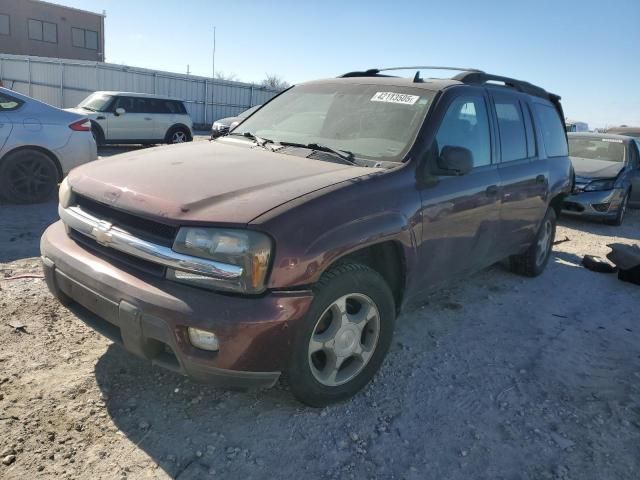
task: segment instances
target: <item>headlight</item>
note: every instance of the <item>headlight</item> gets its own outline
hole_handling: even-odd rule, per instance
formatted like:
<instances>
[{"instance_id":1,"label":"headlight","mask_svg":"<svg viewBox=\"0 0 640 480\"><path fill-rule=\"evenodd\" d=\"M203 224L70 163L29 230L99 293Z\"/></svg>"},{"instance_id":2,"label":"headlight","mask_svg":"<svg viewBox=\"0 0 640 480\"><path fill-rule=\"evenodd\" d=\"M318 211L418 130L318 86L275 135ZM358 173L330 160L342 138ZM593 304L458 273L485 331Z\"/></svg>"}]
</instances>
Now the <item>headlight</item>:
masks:
<instances>
[{"instance_id":1,"label":"headlight","mask_svg":"<svg viewBox=\"0 0 640 480\"><path fill-rule=\"evenodd\" d=\"M72 191L66 176L60 184L59 189L59 202L62 207L66 208L70 205L72 196Z\"/></svg>"},{"instance_id":2,"label":"headlight","mask_svg":"<svg viewBox=\"0 0 640 480\"><path fill-rule=\"evenodd\" d=\"M192 256L214 260L220 264L220 273L215 275L205 275L174 269L168 269L166 277L171 280L207 288L246 293L261 293L264 289L272 247L272 243L269 237L261 233L248 230L240 230L209 228L197 228L185 227L180 229L173 246L173 251Z\"/></svg>"},{"instance_id":3,"label":"headlight","mask_svg":"<svg viewBox=\"0 0 640 480\"><path fill-rule=\"evenodd\" d=\"M604 180L596 180L589 183L584 189L584 191L596 191L609 190L613 189L615 185L616 179L608 179Z\"/></svg>"}]
</instances>

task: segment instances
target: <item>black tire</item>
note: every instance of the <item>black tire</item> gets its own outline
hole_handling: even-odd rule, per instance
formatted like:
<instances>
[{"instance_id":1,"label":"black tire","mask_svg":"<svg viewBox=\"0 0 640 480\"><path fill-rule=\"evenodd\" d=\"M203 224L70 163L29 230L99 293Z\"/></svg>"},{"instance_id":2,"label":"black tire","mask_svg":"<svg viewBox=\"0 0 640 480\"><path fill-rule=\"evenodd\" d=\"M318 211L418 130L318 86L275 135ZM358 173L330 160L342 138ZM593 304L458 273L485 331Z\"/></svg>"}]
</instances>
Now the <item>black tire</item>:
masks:
<instances>
[{"instance_id":1,"label":"black tire","mask_svg":"<svg viewBox=\"0 0 640 480\"><path fill-rule=\"evenodd\" d=\"M189 132L186 128L182 127L172 127L167 134L166 139L166 143L171 144L185 143L191 141L191 137Z\"/></svg>"},{"instance_id":2,"label":"black tire","mask_svg":"<svg viewBox=\"0 0 640 480\"><path fill-rule=\"evenodd\" d=\"M98 147L102 146L106 143L105 142L104 134L100 127L95 124L92 123L91 131L95 142Z\"/></svg>"},{"instance_id":3,"label":"black tire","mask_svg":"<svg viewBox=\"0 0 640 480\"><path fill-rule=\"evenodd\" d=\"M550 258L556 231L556 213L553 207L549 207L539 229L534 242L523 254L511 256L509 259L509 266L511 271L524 276L535 277L541 274L544 270ZM548 237L541 246L541 243L547 235Z\"/></svg>"},{"instance_id":4,"label":"black tire","mask_svg":"<svg viewBox=\"0 0 640 480\"><path fill-rule=\"evenodd\" d=\"M51 158L40 150L24 149L8 154L0 166L0 194L9 202L22 204L43 202L52 198L57 191L59 179L59 171Z\"/></svg>"},{"instance_id":5,"label":"black tire","mask_svg":"<svg viewBox=\"0 0 640 480\"><path fill-rule=\"evenodd\" d=\"M315 298L295 337L290 365L286 375L291 391L298 400L310 406L319 407L350 398L368 384L380 367L389 348L392 339L395 321L395 304L393 295L387 283L377 272L367 266L355 263L339 264L326 272L314 288ZM369 359L353 377L344 383L334 386L328 386L318 381L312 370L312 356L310 352L310 341L328 308L339 299L349 295L364 296L376 307L378 315L376 343L372 347ZM358 346L364 337L364 332L363 337L359 339Z\"/></svg>"},{"instance_id":6,"label":"black tire","mask_svg":"<svg viewBox=\"0 0 640 480\"><path fill-rule=\"evenodd\" d=\"M623 223L628 204L630 197L630 191L627 191L619 207L615 218L605 221L606 224L616 226L621 226Z\"/></svg>"}]
</instances>

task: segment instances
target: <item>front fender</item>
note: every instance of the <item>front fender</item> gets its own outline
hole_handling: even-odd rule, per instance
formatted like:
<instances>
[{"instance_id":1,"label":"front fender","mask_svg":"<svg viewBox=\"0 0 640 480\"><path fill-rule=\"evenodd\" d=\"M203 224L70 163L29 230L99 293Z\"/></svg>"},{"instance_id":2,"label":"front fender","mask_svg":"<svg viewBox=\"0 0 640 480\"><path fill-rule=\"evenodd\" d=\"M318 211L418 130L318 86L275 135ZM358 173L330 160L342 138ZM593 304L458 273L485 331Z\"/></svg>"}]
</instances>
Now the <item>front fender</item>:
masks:
<instances>
[{"instance_id":1,"label":"front fender","mask_svg":"<svg viewBox=\"0 0 640 480\"><path fill-rule=\"evenodd\" d=\"M382 212L335 226L318 237L311 243L299 258L295 260L291 259L290 267L279 271L276 278L272 277L272 282L276 284L299 285L308 285L316 283L327 269L341 258L367 247L384 242L393 241L400 246L407 266L416 265L416 240L414 232L406 216L399 212ZM410 275L406 272L405 279Z\"/></svg>"}]
</instances>

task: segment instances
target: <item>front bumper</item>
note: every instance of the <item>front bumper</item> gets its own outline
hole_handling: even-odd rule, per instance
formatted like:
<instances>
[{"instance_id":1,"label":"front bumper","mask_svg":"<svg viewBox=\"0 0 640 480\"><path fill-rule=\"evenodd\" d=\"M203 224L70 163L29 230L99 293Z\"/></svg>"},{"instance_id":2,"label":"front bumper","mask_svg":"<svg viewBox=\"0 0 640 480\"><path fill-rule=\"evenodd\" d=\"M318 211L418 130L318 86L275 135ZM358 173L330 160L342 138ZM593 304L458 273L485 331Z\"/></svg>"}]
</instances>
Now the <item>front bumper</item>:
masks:
<instances>
[{"instance_id":1,"label":"front bumper","mask_svg":"<svg viewBox=\"0 0 640 480\"><path fill-rule=\"evenodd\" d=\"M625 190L621 189L588 192L575 192L564 199L562 213L573 216L597 219L611 219L615 218L624 198Z\"/></svg>"},{"instance_id":2,"label":"front bumper","mask_svg":"<svg viewBox=\"0 0 640 480\"><path fill-rule=\"evenodd\" d=\"M183 374L195 380L230 388L256 388L273 386L282 370L286 369L296 328L306 313L313 298L310 291L271 292L259 297L245 297L219 294L175 283L137 272L122 269L80 246L68 236L61 221L47 228L41 240L41 250L46 281L51 292L61 300L71 299L76 303L69 308L83 321L129 351L158 365ZM187 332L189 326L214 332L219 337L220 349L216 353L198 349L190 344Z\"/></svg>"}]
</instances>

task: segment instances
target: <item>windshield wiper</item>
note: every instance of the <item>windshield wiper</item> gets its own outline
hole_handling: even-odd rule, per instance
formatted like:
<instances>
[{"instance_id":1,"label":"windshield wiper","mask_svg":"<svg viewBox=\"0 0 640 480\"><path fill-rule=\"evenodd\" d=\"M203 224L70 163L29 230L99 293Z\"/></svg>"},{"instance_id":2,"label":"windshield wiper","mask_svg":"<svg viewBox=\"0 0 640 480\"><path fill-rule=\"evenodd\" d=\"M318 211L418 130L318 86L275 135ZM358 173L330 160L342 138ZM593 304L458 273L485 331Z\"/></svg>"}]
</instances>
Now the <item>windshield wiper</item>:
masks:
<instances>
[{"instance_id":1,"label":"windshield wiper","mask_svg":"<svg viewBox=\"0 0 640 480\"><path fill-rule=\"evenodd\" d=\"M332 153L340 158L344 163L355 166L360 166L353 160L354 156L353 152L348 151L334 148L326 145L315 143L304 144L300 143L288 142L279 142L279 145L296 147L307 148L318 151Z\"/></svg>"},{"instance_id":2,"label":"windshield wiper","mask_svg":"<svg viewBox=\"0 0 640 480\"><path fill-rule=\"evenodd\" d=\"M82 108L90 111L96 112L97 110L90 107L84 106L80 107Z\"/></svg>"},{"instance_id":3,"label":"windshield wiper","mask_svg":"<svg viewBox=\"0 0 640 480\"><path fill-rule=\"evenodd\" d=\"M233 133L233 132L228 135L231 136L242 136L246 138L248 138L255 141L257 145L264 148L267 144L273 144L276 143L272 140L267 138L263 138L256 135L250 132L238 133Z\"/></svg>"}]
</instances>

